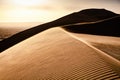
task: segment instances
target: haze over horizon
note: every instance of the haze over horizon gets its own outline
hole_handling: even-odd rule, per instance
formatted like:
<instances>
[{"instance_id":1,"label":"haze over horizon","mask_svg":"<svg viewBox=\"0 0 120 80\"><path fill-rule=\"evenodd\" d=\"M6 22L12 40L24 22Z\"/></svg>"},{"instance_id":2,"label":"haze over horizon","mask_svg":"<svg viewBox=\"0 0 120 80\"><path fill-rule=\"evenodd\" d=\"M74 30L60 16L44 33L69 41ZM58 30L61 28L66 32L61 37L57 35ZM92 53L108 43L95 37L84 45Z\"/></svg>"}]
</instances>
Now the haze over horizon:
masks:
<instances>
[{"instance_id":1,"label":"haze over horizon","mask_svg":"<svg viewBox=\"0 0 120 80\"><path fill-rule=\"evenodd\" d=\"M0 22L44 22L42 23L52 21L56 19L71 13L74 12L81 11L79 10L90 8L104 8L111 11L118 13L120 13L120 4L119 6L120 2L119 0L90 0L92 1L88 0L68 0L70 1L66 0L65 1L63 0L58 1L60 0L23 0L25 1L19 0L1 0L0 3Z\"/></svg>"}]
</instances>

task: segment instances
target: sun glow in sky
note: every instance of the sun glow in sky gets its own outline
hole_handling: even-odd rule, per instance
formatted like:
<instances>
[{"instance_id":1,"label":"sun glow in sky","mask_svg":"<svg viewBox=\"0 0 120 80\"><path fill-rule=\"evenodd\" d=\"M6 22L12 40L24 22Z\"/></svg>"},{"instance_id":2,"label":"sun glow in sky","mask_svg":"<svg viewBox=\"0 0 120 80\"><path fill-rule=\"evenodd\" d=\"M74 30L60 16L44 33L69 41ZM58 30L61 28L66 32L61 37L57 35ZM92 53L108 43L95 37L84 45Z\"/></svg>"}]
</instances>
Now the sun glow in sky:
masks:
<instances>
[{"instance_id":1,"label":"sun glow in sky","mask_svg":"<svg viewBox=\"0 0 120 80\"><path fill-rule=\"evenodd\" d=\"M83 10L81 9L92 8L105 8L109 10L113 11L117 13L120 13L120 5L119 0L90 0L92 1L88 0L0 0L0 22L48 22L54 20L63 16L69 14L73 12Z\"/></svg>"},{"instance_id":2,"label":"sun glow in sky","mask_svg":"<svg viewBox=\"0 0 120 80\"><path fill-rule=\"evenodd\" d=\"M33 22L35 21L42 22L46 21L46 18L47 16L48 18L48 20L52 18L49 16L53 16L50 14L50 11L45 9L44 5L46 5L48 1L46 0L10 0L12 1L8 0L8 2L3 1L5 2L2 4L5 4L0 7L2 7L1 9L2 13L0 13L0 22ZM44 17L45 14L46 16L46 17Z\"/></svg>"},{"instance_id":3,"label":"sun glow in sky","mask_svg":"<svg viewBox=\"0 0 120 80\"><path fill-rule=\"evenodd\" d=\"M25 6L31 6L43 4L47 2L46 0L12 0L12 3L16 5Z\"/></svg>"}]
</instances>

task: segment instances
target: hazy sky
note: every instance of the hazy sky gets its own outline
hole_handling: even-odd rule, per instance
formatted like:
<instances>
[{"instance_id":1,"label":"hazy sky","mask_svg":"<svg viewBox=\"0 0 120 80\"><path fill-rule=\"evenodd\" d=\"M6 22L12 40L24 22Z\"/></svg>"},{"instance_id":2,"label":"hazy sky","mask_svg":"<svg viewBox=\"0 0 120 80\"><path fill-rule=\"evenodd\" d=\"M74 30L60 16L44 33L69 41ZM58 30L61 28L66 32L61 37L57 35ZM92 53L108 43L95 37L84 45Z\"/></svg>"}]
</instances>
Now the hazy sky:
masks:
<instances>
[{"instance_id":1,"label":"hazy sky","mask_svg":"<svg viewBox=\"0 0 120 80\"><path fill-rule=\"evenodd\" d=\"M117 13L120 13L120 0L0 0L0 22L48 22L56 19L68 14L70 14L70 13L79 11L83 9L92 8L105 8L109 10L113 11Z\"/></svg>"}]
</instances>

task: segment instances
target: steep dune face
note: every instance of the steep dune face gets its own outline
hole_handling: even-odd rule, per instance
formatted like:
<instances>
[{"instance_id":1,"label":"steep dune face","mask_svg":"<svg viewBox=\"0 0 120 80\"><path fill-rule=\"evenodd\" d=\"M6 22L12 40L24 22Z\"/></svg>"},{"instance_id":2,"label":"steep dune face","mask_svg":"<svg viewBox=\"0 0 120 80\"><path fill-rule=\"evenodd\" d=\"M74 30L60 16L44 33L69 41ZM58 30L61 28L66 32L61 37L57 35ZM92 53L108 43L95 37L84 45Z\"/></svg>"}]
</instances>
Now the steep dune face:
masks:
<instances>
[{"instance_id":1,"label":"steep dune face","mask_svg":"<svg viewBox=\"0 0 120 80\"><path fill-rule=\"evenodd\" d=\"M51 22L37 26L26 30L14 35L9 38L6 39L1 42L0 43L0 48L1 46L0 52L1 52L10 47L20 42L21 41L22 41L38 33L50 28L60 26L68 25L78 23L92 22L101 20L112 17L119 15L117 14L116 14L110 11L103 9L85 9L87 10L83 10L79 12L73 13L69 15L63 17Z\"/></svg>"},{"instance_id":2,"label":"steep dune face","mask_svg":"<svg viewBox=\"0 0 120 80\"><path fill-rule=\"evenodd\" d=\"M78 79L82 80L84 79L91 80L89 79L94 80L99 79L97 80L106 79L110 80L113 79L120 79L120 78L117 74L117 72L110 66L113 64L110 64L100 56L97 54L101 52L99 52L89 47L83 43L74 39L67 34L63 32L60 28L54 28L56 29L51 29L43 32L32 37L12 47L5 51L0 54L0 80L32 80L47 79L51 80L65 79Z\"/></svg>"},{"instance_id":3,"label":"steep dune face","mask_svg":"<svg viewBox=\"0 0 120 80\"><path fill-rule=\"evenodd\" d=\"M73 33L69 33L70 35L76 37L74 38L79 38L84 41L97 48L101 50L115 58L119 60L120 60L120 38L118 37L106 36L102 36L98 35L100 36L96 35L85 34Z\"/></svg>"}]
</instances>

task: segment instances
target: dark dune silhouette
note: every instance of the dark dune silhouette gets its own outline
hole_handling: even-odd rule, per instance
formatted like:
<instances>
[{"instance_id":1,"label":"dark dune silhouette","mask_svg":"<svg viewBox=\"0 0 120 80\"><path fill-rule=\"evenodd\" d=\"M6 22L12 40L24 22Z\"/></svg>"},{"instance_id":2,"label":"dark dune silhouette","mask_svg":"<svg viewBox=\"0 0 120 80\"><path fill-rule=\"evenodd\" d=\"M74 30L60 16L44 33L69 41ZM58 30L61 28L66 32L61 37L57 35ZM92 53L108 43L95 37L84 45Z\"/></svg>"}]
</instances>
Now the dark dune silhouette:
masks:
<instances>
[{"instance_id":1,"label":"dark dune silhouette","mask_svg":"<svg viewBox=\"0 0 120 80\"><path fill-rule=\"evenodd\" d=\"M63 17L53 22L57 22L56 23L61 25L62 23L63 25L70 24L78 23L87 22L92 22L105 19L108 18L120 15L115 13L114 13L110 11L103 9L87 9L77 12L74 13Z\"/></svg>"},{"instance_id":2,"label":"dark dune silhouette","mask_svg":"<svg viewBox=\"0 0 120 80\"><path fill-rule=\"evenodd\" d=\"M73 13L69 15L63 17L51 22L49 22L45 24L40 25L26 30L16 34L8 38L3 40L3 41L0 42L0 52L1 52L14 45L34 35L47 29L55 27L60 26L68 25L77 23L92 22L93 22L109 18L120 15L118 14L116 14L110 11L103 9L88 9L84 10L81 10L83 11Z\"/></svg>"},{"instance_id":3,"label":"dark dune silhouette","mask_svg":"<svg viewBox=\"0 0 120 80\"><path fill-rule=\"evenodd\" d=\"M113 17L113 18L101 21L100 21L93 23L89 23L81 25L72 25L64 27L64 29L66 29L68 31L76 33L80 33L91 34L98 35L109 36L113 36L120 37L120 16L116 16L118 17Z\"/></svg>"},{"instance_id":4,"label":"dark dune silhouette","mask_svg":"<svg viewBox=\"0 0 120 80\"><path fill-rule=\"evenodd\" d=\"M1 26L0 26L0 38L2 40L2 39L4 40L5 39L17 33L22 31L25 30L24 28L17 28L17 27L13 27L12 29L11 27L4 27L4 26L1 27ZM5 23L4 23L5 24ZM1 24L0 25L1 25Z\"/></svg>"}]
</instances>

